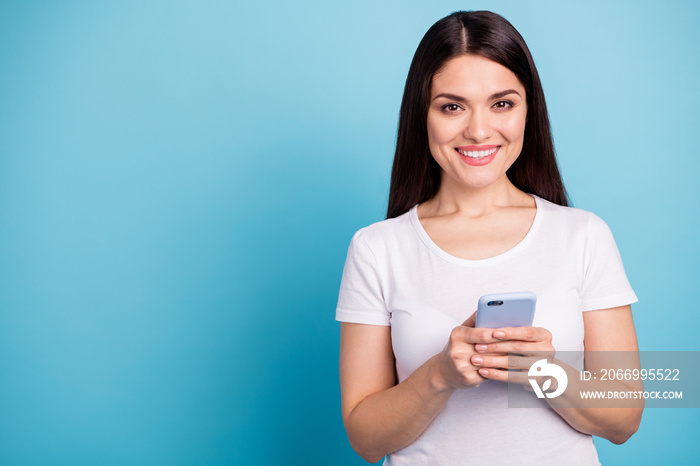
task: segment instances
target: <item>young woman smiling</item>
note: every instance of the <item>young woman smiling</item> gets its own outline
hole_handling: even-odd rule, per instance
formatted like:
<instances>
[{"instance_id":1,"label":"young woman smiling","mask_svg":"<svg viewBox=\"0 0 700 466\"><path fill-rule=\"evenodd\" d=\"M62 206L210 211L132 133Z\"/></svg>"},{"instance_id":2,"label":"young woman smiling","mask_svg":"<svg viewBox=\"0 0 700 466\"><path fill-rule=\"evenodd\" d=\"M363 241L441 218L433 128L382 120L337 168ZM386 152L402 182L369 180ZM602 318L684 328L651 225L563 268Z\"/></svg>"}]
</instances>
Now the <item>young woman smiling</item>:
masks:
<instances>
[{"instance_id":1,"label":"young woman smiling","mask_svg":"<svg viewBox=\"0 0 700 466\"><path fill-rule=\"evenodd\" d=\"M554 355L556 351L637 351L637 342L629 304L637 300L628 282L613 237L604 222L589 212L570 208L556 162L543 92L534 63L522 37L505 19L491 12L456 12L433 25L419 45L410 68L403 97L386 220L358 231L353 238L344 270L336 317L341 323L340 373L343 420L352 446L364 459L392 465L541 464L599 464L591 434L622 443L638 429L642 407L610 408L583 408L566 406L566 394L549 409L516 409L507 407L508 353ZM473 311L479 297L490 292L531 291L539 297L533 327L492 329L475 328ZM570 381L576 377L576 367L566 366ZM515 363L518 369L526 368L524 356ZM587 370L597 362L586 359Z\"/></svg>"}]
</instances>

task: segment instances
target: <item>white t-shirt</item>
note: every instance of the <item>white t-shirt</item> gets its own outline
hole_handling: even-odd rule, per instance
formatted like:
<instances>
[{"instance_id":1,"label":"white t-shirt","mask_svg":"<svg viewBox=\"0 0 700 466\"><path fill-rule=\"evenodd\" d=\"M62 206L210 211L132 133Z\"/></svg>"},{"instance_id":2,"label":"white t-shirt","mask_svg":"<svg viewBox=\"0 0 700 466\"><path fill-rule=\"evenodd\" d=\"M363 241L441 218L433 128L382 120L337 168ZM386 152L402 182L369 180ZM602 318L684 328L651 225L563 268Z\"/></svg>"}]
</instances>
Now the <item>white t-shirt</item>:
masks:
<instances>
[{"instance_id":1,"label":"white t-shirt","mask_svg":"<svg viewBox=\"0 0 700 466\"><path fill-rule=\"evenodd\" d=\"M532 226L524 239L513 248L497 256L481 260L467 260L455 257L440 249L425 232L417 216L417 206L399 217L376 223L360 230L353 237L343 273L336 316L337 321L386 326L391 326L391 337L399 382L443 349L453 328L464 322L476 309L479 297L488 293L530 291L538 297L533 326L546 328L552 333L554 349L558 351L583 351L583 312L626 305L638 301L625 275L621 259L610 230L602 220L593 214L579 209L563 207L534 196L537 210ZM507 384L488 380L477 389L457 390L426 430L414 443L386 457L384 465L457 465L484 464L595 465L599 463L591 436L576 431L551 409L507 408Z\"/></svg>"}]
</instances>

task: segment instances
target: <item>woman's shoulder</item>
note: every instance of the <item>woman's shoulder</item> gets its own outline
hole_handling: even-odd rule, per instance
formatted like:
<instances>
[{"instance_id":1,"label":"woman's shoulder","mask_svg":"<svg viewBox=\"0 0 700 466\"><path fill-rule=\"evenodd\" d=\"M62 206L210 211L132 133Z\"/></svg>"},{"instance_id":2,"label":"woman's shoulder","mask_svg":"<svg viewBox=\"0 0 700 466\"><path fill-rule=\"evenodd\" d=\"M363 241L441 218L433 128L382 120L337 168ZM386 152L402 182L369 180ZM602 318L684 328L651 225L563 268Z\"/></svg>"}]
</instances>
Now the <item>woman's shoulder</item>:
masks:
<instances>
[{"instance_id":1,"label":"woman's shoulder","mask_svg":"<svg viewBox=\"0 0 700 466\"><path fill-rule=\"evenodd\" d=\"M555 223L561 227L565 226L571 229L586 231L589 234L594 231L609 230L606 222L593 212L579 208L559 205L539 197L535 196L537 200L538 208L543 210L547 219L551 222Z\"/></svg>"},{"instance_id":2,"label":"woman's shoulder","mask_svg":"<svg viewBox=\"0 0 700 466\"><path fill-rule=\"evenodd\" d=\"M590 211L579 208L559 205L545 199L535 196L537 202L537 206L547 213L548 216L551 216L560 220L566 220L574 222L581 222L586 223L590 222L594 219L600 219L597 215Z\"/></svg>"},{"instance_id":3,"label":"woman's shoulder","mask_svg":"<svg viewBox=\"0 0 700 466\"><path fill-rule=\"evenodd\" d=\"M379 244L394 240L398 237L403 237L413 230L412 221L411 217L415 215L415 206L411 210L395 218L391 218L376 222L362 228L355 233L353 237L353 241L364 241L370 244Z\"/></svg>"}]
</instances>

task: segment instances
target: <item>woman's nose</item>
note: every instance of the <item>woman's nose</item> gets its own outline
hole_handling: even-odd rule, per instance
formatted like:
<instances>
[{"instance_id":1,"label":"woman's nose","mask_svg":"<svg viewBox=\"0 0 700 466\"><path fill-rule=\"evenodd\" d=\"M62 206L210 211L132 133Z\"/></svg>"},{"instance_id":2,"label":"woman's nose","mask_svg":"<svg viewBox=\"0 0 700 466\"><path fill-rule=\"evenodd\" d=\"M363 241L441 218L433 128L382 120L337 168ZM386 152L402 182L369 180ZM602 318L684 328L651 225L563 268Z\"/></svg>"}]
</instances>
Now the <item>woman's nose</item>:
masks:
<instances>
[{"instance_id":1,"label":"woman's nose","mask_svg":"<svg viewBox=\"0 0 700 466\"><path fill-rule=\"evenodd\" d=\"M463 132L463 136L476 142L480 142L488 138L490 134L490 124L488 120L488 115L484 112L478 109L471 111L466 121L465 127Z\"/></svg>"}]
</instances>

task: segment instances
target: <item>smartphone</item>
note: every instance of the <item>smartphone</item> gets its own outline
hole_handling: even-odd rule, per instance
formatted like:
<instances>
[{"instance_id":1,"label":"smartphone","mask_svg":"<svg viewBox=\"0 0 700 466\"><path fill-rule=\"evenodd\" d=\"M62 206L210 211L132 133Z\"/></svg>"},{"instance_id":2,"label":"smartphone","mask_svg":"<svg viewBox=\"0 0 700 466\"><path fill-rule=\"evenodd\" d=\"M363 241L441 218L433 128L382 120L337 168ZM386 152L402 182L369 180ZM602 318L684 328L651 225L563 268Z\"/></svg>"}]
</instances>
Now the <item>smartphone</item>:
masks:
<instances>
[{"instance_id":1,"label":"smartphone","mask_svg":"<svg viewBox=\"0 0 700 466\"><path fill-rule=\"evenodd\" d=\"M536 305L536 295L531 292L512 292L510 293L504 293L488 294L483 296L479 299L476 318L476 327L494 328L509 327L532 326Z\"/></svg>"}]
</instances>

